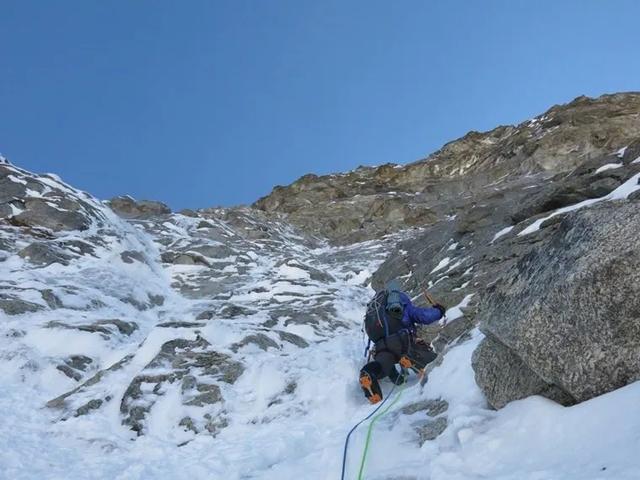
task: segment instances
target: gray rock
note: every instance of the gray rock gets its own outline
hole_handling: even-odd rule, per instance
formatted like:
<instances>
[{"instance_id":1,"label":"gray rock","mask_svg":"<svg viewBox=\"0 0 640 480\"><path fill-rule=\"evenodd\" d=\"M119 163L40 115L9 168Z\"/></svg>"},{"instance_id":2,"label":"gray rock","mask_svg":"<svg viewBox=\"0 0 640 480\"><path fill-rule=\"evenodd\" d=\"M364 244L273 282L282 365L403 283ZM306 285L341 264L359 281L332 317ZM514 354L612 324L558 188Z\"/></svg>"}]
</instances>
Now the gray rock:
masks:
<instances>
[{"instance_id":1,"label":"gray rock","mask_svg":"<svg viewBox=\"0 0 640 480\"><path fill-rule=\"evenodd\" d=\"M188 253L190 254L195 253L201 255L202 257L214 259L222 259L234 256L237 253L234 249L227 245L211 244L205 244L201 245L191 246Z\"/></svg>"},{"instance_id":2,"label":"gray rock","mask_svg":"<svg viewBox=\"0 0 640 480\"><path fill-rule=\"evenodd\" d=\"M82 376L82 375L67 365L59 365L55 368L60 371L68 377L74 380L79 381L81 380Z\"/></svg>"},{"instance_id":3,"label":"gray rock","mask_svg":"<svg viewBox=\"0 0 640 480\"><path fill-rule=\"evenodd\" d=\"M606 177L608 178L603 178L594 182L590 186L590 191L594 194L588 198L596 198L604 196L608 194L616 188L621 184L620 180L612 177Z\"/></svg>"},{"instance_id":4,"label":"gray rock","mask_svg":"<svg viewBox=\"0 0 640 480\"><path fill-rule=\"evenodd\" d=\"M210 266L210 262L208 261L206 257L201 254L194 251L182 252L172 252L171 251L162 253L161 258L164 263L170 263L178 265L197 265Z\"/></svg>"},{"instance_id":5,"label":"gray rock","mask_svg":"<svg viewBox=\"0 0 640 480\"><path fill-rule=\"evenodd\" d=\"M169 328L196 328L205 326L205 324L199 322L177 321L173 321L169 322L164 322L157 325L158 327Z\"/></svg>"},{"instance_id":6,"label":"gray rock","mask_svg":"<svg viewBox=\"0 0 640 480\"><path fill-rule=\"evenodd\" d=\"M179 426L183 426L187 430L189 430L195 433L198 433L198 429L196 428L192 418L187 416L182 418L179 423Z\"/></svg>"},{"instance_id":7,"label":"gray rock","mask_svg":"<svg viewBox=\"0 0 640 480\"><path fill-rule=\"evenodd\" d=\"M54 244L47 242L35 242L19 251L18 255L35 265L43 267L56 263L63 265L68 265L73 256L65 252Z\"/></svg>"},{"instance_id":8,"label":"gray rock","mask_svg":"<svg viewBox=\"0 0 640 480\"><path fill-rule=\"evenodd\" d=\"M232 304L225 304L220 310L218 315L220 318L231 319L241 316L248 316L256 314L257 312L256 310L243 306Z\"/></svg>"},{"instance_id":9,"label":"gray rock","mask_svg":"<svg viewBox=\"0 0 640 480\"><path fill-rule=\"evenodd\" d=\"M121 217L129 219L144 219L156 216L167 215L171 213L170 207L160 202L143 200L141 201L137 201L130 197L126 196L112 198L107 202L113 211Z\"/></svg>"},{"instance_id":10,"label":"gray rock","mask_svg":"<svg viewBox=\"0 0 640 480\"><path fill-rule=\"evenodd\" d=\"M131 382L121 400L120 409L123 416L123 424L128 426L140 435L144 433L146 417L157 400L163 393L165 384L180 381L184 405L203 406L222 401L220 388L213 383L203 383L207 377L212 381L221 381L233 384L243 372L243 366L226 355L211 350L211 346L203 337L198 337L194 340L177 339L164 343L156 357ZM161 370L165 373L156 373Z\"/></svg>"},{"instance_id":11,"label":"gray rock","mask_svg":"<svg viewBox=\"0 0 640 480\"><path fill-rule=\"evenodd\" d=\"M0 204L0 219L4 219L11 216L13 214L13 210L9 204Z\"/></svg>"},{"instance_id":12,"label":"gray rock","mask_svg":"<svg viewBox=\"0 0 640 480\"><path fill-rule=\"evenodd\" d=\"M428 416L435 417L446 411L448 409L449 405L447 401L442 399L427 399L417 402L413 403L402 408L402 413L406 415L411 415L415 413L425 411Z\"/></svg>"},{"instance_id":13,"label":"gray rock","mask_svg":"<svg viewBox=\"0 0 640 480\"><path fill-rule=\"evenodd\" d=\"M266 335L261 333L249 335L239 342L235 343L230 347L233 352L237 352L241 348L247 345L251 344L255 344L261 349L265 351L269 348L274 348L279 349L280 347L277 342L272 339Z\"/></svg>"},{"instance_id":14,"label":"gray rock","mask_svg":"<svg viewBox=\"0 0 640 480\"><path fill-rule=\"evenodd\" d=\"M45 309L42 305L37 304L23 300L18 297L4 293L0 293L0 309L4 311L8 315L19 315L27 313L32 313Z\"/></svg>"},{"instance_id":15,"label":"gray rock","mask_svg":"<svg viewBox=\"0 0 640 480\"><path fill-rule=\"evenodd\" d=\"M107 337L113 335L116 331L121 334L128 336L138 329L138 325L134 322L128 322L117 319L107 319L103 320L98 320L91 324L79 324L75 325L57 321L50 321L45 326L49 328L74 329L91 333L99 333Z\"/></svg>"},{"instance_id":16,"label":"gray rock","mask_svg":"<svg viewBox=\"0 0 640 480\"><path fill-rule=\"evenodd\" d=\"M157 295L147 294L147 301L143 302L137 299L132 296L129 296L119 299L123 302L131 305L140 311L145 311L151 308L159 306L163 304L165 300L163 296Z\"/></svg>"},{"instance_id":17,"label":"gray rock","mask_svg":"<svg viewBox=\"0 0 640 480\"><path fill-rule=\"evenodd\" d=\"M43 299L51 310L61 308L64 306L62 302L58 296L54 294L52 290L48 289L44 289L40 293Z\"/></svg>"},{"instance_id":18,"label":"gray rock","mask_svg":"<svg viewBox=\"0 0 640 480\"><path fill-rule=\"evenodd\" d=\"M306 340L299 336L288 332L278 330L276 332L279 336L281 340L291 343L301 348L306 348L310 345Z\"/></svg>"},{"instance_id":19,"label":"gray rock","mask_svg":"<svg viewBox=\"0 0 640 480\"><path fill-rule=\"evenodd\" d=\"M187 375L182 378L182 382L181 389L183 394L195 388L197 384L197 381L195 376L191 375Z\"/></svg>"},{"instance_id":20,"label":"gray rock","mask_svg":"<svg viewBox=\"0 0 640 480\"><path fill-rule=\"evenodd\" d=\"M58 245L65 250L74 254L83 256L88 255L95 257L95 248L98 246L106 246L103 237L97 236L93 236L89 238L90 242L76 239L74 240L62 240Z\"/></svg>"},{"instance_id":21,"label":"gray rock","mask_svg":"<svg viewBox=\"0 0 640 480\"><path fill-rule=\"evenodd\" d=\"M82 371L86 371L89 365L93 363L93 360L89 357L82 355L74 355L69 357L69 358L65 360L66 365L74 369Z\"/></svg>"},{"instance_id":22,"label":"gray rock","mask_svg":"<svg viewBox=\"0 0 640 480\"><path fill-rule=\"evenodd\" d=\"M22 183L16 182L8 177L16 173L12 167L0 166L0 204L7 204L15 198L24 198L26 195L27 185Z\"/></svg>"},{"instance_id":23,"label":"gray rock","mask_svg":"<svg viewBox=\"0 0 640 480\"><path fill-rule=\"evenodd\" d=\"M626 149L622 158L624 163L628 164L634 161L640 157L640 138L639 138L628 144Z\"/></svg>"},{"instance_id":24,"label":"gray rock","mask_svg":"<svg viewBox=\"0 0 640 480\"><path fill-rule=\"evenodd\" d=\"M476 206L460 214L457 219L456 224L456 232L459 234L464 234L472 232L485 227L494 225L496 221L494 217L495 215L495 206L493 205Z\"/></svg>"},{"instance_id":25,"label":"gray rock","mask_svg":"<svg viewBox=\"0 0 640 480\"><path fill-rule=\"evenodd\" d=\"M146 263L146 261L143 253L142 252L134 251L126 251L121 253L121 258L123 262L131 264L137 261L141 263Z\"/></svg>"},{"instance_id":26,"label":"gray rock","mask_svg":"<svg viewBox=\"0 0 640 480\"><path fill-rule=\"evenodd\" d=\"M447 345L449 345L457 339L467 334L477 326L477 322L474 314L469 314L470 309L466 309L464 316L453 320L447 323L446 326L438 331L438 335L432 341L432 346L437 353L442 353Z\"/></svg>"},{"instance_id":27,"label":"gray rock","mask_svg":"<svg viewBox=\"0 0 640 480\"><path fill-rule=\"evenodd\" d=\"M422 445L427 441L433 440L437 438L447 428L448 422L446 417L438 417L438 418L421 423L420 425L414 428L419 438L419 444Z\"/></svg>"},{"instance_id":28,"label":"gray rock","mask_svg":"<svg viewBox=\"0 0 640 480\"><path fill-rule=\"evenodd\" d=\"M11 238L6 238L0 237L0 259L3 257L8 256L15 248L15 241Z\"/></svg>"},{"instance_id":29,"label":"gray rock","mask_svg":"<svg viewBox=\"0 0 640 480\"><path fill-rule=\"evenodd\" d=\"M98 372L82 384L74 389L55 398L46 403L46 407L54 409L66 409L74 403L73 401L78 394L81 398L85 398L86 394L92 391L92 388L97 385L106 377L120 370L131 361L134 355L128 355L108 368ZM95 400L102 400L107 402L111 400L110 394L105 395L103 389L98 389L99 394L104 397ZM69 417L67 415L61 418L64 419Z\"/></svg>"},{"instance_id":30,"label":"gray rock","mask_svg":"<svg viewBox=\"0 0 640 480\"><path fill-rule=\"evenodd\" d=\"M206 310L201 312L196 316L196 320L209 320L213 318L215 316L215 312L211 310Z\"/></svg>"},{"instance_id":31,"label":"gray rock","mask_svg":"<svg viewBox=\"0 0 640 480\"><path fill-rule=\"evenodd\" d=\"M198 393L193 398L189 399L185 402L185 405L194 406L201 406L213 404L221 401L222 397L220 387L214 384L197 384L196 389Z\"/></svg>"},{"instance_id":32,"label":"gray rock","mask_svg":"<svg viewBox=\"0 0 640 480\"><path fill-rule=\"evenodd\" d=\"M558 389L565 394L562 403L581 402L640 379L640 324L637 319L640 308L640 219L635 202L623 201L603 204L574 212L563 219L554 230L542 238L543 245L531 251L513 264L489 290L479 309L480 324L487 337L473 357L477 381L492 405L498 407L511 400L522 397L547 385L555 386L551 393L537 392L554 398Z\"/></svg>"},{"instance_id":33,"label":"gray rock","mask_svg":"<svg viewBox=\"0 0 640 480\"><path fill-rule=\"evenodd\" d=\"M148 292L147 296L149 300L149 304L150 308L164 305L165 299L166 298L162 295L157 295L149 293Z\"/></svg>"},{"instance_id":34,"label":"gray rock","mask_svg":"<svg viewBox=\"0 0 640 480\"><path fill-rule=\"evenodd\" d=\"M99 399L93 399L77 409L74 416L78 417L79 416L85 415L94 410L98 409L103 405L103 401Z\"/></svg>"},{"instance_id":35,"label":"gray rock","mask_svg":"<svg viewBox=\"0 0 640 480\"><path fill-rule=\"evenodd\" d=\"M212 418L209 414L205 414L205 418L207 418L207 423L205 427L208 432L213 436L216 436L221 430L229 425L228 421L226 417L218 417Z\"/></svg>"},{"instance_id":36,"label":"gray rock","mask_svg":"<svg viewBox=\"0 0 640 480\"><path fill-rule=\"evenodd\" d=\"M116 327L119 332L124 335L130 335L135 332L138 328L138 324L132 321L129 322L117 319L107 319L103 320L99 320L94 324L98 326L103 326L112 325Z\"/></svg>"},{"instance_id":37,"label":"gray rock","mask_svg":"<svg viewBox=\"0 0 640 480\"><path fill-rule=\"evenodd\" d=\"M474 352L472 359L472 366L475 372L476 383L481 387L488 402L492 407L498 409L503 407L511 401L525 398L532 395L541 395L554 400L564 405L568 406L576 403L575 399L558 387L543 380L532 370L512 351L490 337L486 337L480 344Z\"/></svg>"},{"instance_id":38,"label":"gray rock","mask_svg":"<svg viewBox=\"0 0 640 480\"><path fill-rule=\"evenodd\" d=\"M65 210L60 204L57 208L51 205L52 199L42 198L27 198L25 201L25 210L14 217L14 221L21 225L32 227L43 227L55 231L84 230L88 229L91 224L91 218L80 211L83 207L78 203L69 199L64 206L69 208Z\"/></svg>"}]
</instances>

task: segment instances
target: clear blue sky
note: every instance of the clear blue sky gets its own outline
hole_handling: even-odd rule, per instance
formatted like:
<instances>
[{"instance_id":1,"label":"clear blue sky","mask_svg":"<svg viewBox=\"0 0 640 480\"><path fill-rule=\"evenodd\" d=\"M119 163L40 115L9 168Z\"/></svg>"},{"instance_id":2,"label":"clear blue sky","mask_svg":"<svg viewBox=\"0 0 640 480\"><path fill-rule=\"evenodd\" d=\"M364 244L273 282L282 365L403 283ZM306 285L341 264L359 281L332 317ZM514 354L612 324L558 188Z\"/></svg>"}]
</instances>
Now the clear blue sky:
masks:
<instances>
[{"instance_id":1,"label":"clear blue sky","mask_svg":"<svg viewBox=\"0 0 640 480\"><path fill-rule=\"evenodd\" d=\"M0 0L0 151L18 165L35 171L59 173L65 180L104 199L121 194L164 201L175 209L251 203L277 184L287 184L306 173L326 173L349 170L361 164L405 163L417 160L470 130L488 130L500 124L516 123L577 96L640 89L640 2L634 0L460 1L237 0L217 1Z\"/></svg>"}]
</instances>

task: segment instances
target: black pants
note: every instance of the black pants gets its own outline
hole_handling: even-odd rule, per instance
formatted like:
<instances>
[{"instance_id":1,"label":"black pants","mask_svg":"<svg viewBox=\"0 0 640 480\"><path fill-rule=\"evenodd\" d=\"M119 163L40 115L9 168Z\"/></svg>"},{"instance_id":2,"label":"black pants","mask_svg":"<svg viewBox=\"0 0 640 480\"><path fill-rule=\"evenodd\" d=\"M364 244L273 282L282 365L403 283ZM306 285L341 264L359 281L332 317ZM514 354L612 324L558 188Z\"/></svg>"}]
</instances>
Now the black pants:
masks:
<instances>
[{"instance_id":1,"label":"black pants","mask_svg":"<svg viewBox=\"0 0 640 480\"><path fill-rule=\"evenodd\" d=\"M419 339L414 341L408 336L394 335L375 344L375 351L374 360L365 365L361 370L367 373L378 380L389 377L392 382L396 382L399 376L396 366L402 356L406 355L412 363L415 370L420 370L424 368L438 356L427 343Z\"/></svg>"}]
</instances>

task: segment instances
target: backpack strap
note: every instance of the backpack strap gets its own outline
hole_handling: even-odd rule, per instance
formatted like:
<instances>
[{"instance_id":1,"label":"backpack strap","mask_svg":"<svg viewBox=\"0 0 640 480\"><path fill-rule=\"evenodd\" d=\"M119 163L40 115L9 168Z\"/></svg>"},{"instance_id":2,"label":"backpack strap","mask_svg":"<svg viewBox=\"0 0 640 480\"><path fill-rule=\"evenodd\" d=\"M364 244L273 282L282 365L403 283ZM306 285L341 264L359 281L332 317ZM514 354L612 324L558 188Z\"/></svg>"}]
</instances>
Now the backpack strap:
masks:
<instances>
[{"instance_id":1,"label":"backpack strap","mask_svg":"<svg viewBox=\"0 0 640 480\"><path fill-rule=\"evenodd\" d=\"M378 301L378 294L375 298L376 305L376 309L375 309L378 322L382 326L384 326L385 334L385 338L389 336L389 328L387 319L386 314L386 305L387 293L384 296L384 304L380 304ZM382 320L380 314L381 306L382 308Z\"/></svg>"},{"instance_id":2,"label":"backpack strap","mask_svg":"<svg viewBox=\"0 0 640 480\"><path fill-rule=\"evenodd\" d=\"M370 338L369 337L367 345L364 352L364 356L366 359L369 355L370 349L372 342Z\"/></svg>"}]
</instances>

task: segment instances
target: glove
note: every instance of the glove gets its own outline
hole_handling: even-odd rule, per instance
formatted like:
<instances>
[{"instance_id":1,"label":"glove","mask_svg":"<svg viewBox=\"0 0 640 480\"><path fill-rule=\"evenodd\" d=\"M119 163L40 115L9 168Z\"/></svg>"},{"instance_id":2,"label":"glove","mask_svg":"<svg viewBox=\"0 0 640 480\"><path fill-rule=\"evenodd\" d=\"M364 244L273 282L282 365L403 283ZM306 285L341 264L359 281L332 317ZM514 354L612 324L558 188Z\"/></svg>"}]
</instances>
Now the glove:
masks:
<instances>
[{"instance_id":1,"label":"glove","mask_svg":"<svg viewBox=\"0 0 640 480\"><path fill-rule=\"evenodd\" d=\"M443 316L444 316L446 312L446 308L442 305L437 303L432 306L432 307L438 309L440 312L442 317Z\"/></svg>"}]
</instances>

